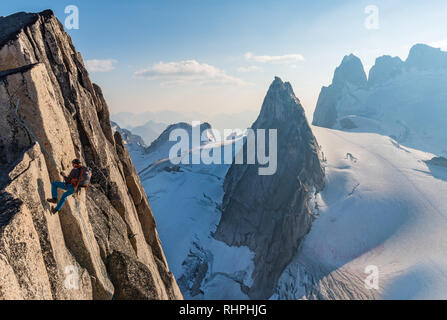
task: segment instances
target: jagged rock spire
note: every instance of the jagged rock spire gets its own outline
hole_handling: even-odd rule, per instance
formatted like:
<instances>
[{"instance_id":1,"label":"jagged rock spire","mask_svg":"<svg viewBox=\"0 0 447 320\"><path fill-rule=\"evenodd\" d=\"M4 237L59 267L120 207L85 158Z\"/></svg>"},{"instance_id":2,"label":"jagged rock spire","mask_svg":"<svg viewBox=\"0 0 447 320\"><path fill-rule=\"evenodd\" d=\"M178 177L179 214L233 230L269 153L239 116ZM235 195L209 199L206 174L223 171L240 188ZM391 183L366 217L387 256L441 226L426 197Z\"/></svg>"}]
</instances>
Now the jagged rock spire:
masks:
<instances>
[{"instance_id":1,"label":"jagged rock spire","mask_svg":"<svg viewBox=\"0 0 447 320\"><path fill-rule=\"evenodd\" d=\"M290 84L276 77L268 91L263 103L259 117L252 126L253 129L277 129L277 170L275 174L262 176L258 174L258 165L232 164L226 176L224 186L225 193L222 205L222 217L214 235L218 239L232 246L247 246L255 253L253 279L253 283L248 293L251 298L260 299L269 298L281 273L294 256L301 240L310 229L312 221L310 198L324 186L324 172L319 161L319 148L305 117L303 109L295 95ZM242 150L246 151L246 144Z\"/></svg>"}]
</instances>

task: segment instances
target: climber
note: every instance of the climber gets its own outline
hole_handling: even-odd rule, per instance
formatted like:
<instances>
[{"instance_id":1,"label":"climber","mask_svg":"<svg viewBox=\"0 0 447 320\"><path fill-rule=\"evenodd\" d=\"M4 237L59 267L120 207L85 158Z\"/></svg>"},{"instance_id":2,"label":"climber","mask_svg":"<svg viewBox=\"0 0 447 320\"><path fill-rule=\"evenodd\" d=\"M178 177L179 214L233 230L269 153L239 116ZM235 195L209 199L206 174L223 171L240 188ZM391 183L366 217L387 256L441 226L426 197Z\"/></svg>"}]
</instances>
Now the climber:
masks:
<instances>
[{"instance_id":1,"label":"climber","mask_svg":"<svg viewBox=\"0 0 447 320\"><path fill-rule=\"evenodd\" d=\"M74 159L72 162L73 168L68 177L63 173L65 172L60 172L66 182L54 181L52 183L52 198L47 199L48 202L58 204L52 208L51 212L55 213L59 212L68 197L78 191L79 185L83 177L86 167L81 166L81 161L78 159ZM58 195L58 189L62 189L66 190L58 201L57 199Z\"/></svg>"}]
</instances>

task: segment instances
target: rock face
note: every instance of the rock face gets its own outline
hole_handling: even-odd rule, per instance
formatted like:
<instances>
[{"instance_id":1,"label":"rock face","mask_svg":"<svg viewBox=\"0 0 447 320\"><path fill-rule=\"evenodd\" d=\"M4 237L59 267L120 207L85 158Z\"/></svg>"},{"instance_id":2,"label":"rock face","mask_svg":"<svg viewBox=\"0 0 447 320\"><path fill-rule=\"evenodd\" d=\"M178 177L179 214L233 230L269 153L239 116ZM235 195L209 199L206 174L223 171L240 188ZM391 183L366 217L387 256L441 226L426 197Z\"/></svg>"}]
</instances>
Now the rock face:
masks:
<instances>
[{"instance_id":1,"label":"rock face","mask_svg":"<svg viewBox=\"0 0 447 320\"><path fill-rule=\"evenodd\" d=\"M348 84L358 87L363 87L367 85L367 80L362 63L359 58L352 54L344 57L340 66L335 69L333 80L333 85L338 86L342 86Z\"/></svg>"},{"instance_id":2,"label":"rock face","mask_svg":"<svg viewBox=\"0 0 447 320\"><path fill-rule=\"evenodd\" d=\"M436 166L443 167L447 168L447 159L443 157L433 157L432 159L425 161L426 164Z\"/></svg>"},{"instance_id":3,"label":"rock face","mask_svg":"<svg viewBox=\"0 0 447 320\"><path fill-rule=\"evenodd\" d=\"M112 121L111 120L112 131L115 132L119 132L127 148L131 152L135 150L136 151L143 152L143 150L147 147L144 142L144 141L141 136L133 134L132 132L126 129L121 128L119 125Z\"/></svg>"},{"instance_id":4,"label":"rock face","mask_svg":"<svg viewBox=\"0 0 447 320\"><path fill-rule=\"evenodd\" d=\"M362 63L359 58L358 58L352 54L344 57L341 64L335 70L332 84L328 87L323 87L320 93L314 115L313 122L314 125L326 127L333 127L337 120L339 111L335 102L337 102L348 92L355 88L364 88L367 84L367 80Z\"/></svg>"},{"instance_id":5,"label":"rock face","mask_svg":"<svg viewBox=\"0 0 447 320\"><path fill-rule=\"evenodd\" d=\"M382 84L398 75L398 74L402 73L404 65L403 61L398 57L393 57L386 55L376 59L375 64L371 69L369 73L368 81L368 85L371 87L376 86Z\"/></svg>"},{"instance_id":6,"label":"rock face","mask_svg":"<svg viewBox=\"0 0 447 320\"><path fill-rule=\"evenodd\" d=\"M99 87L91 83L80 54L76 52L71 40L51 11L45 11L38 14L20 13L0 18L0 248L0 299L149 299L182 299L181 294L169 269L160 244L153 215L137 174L121 137L118 133L113 134L110 124L108 108ZM77 157L93 169L92 185L77 197L70 197L58 215L52 215L46 199L50 197L51 181L61 179L56 166L18 121L13 103L20 99L19 112L21 118L55 160L61 169L68 173L73 158Z\"/></svg>"},{"instance_id":7,"label":"rock face","mask_svg":"<svg viewBox=\"0 0 447 320\"><path fill-rule=\"evenodd\" d=\"M408 69L427 70L431 70L442 69L447 68L447 52L443 51L438 48L434 48L424 44L415 44L410 50L409 56L405 62L405 67Z\"/></svg>"},{"instance_id":8,"label":"rock face","mask_svg":"<svg viewBox=\"0 0 447 320\"><path fill-rule=\"evenodd\" d=\"M370 70L368 81L359 75L363 69L360 60L356 59L357 63L350 63L351 67L347 68L346 57L336 71L333 83L328 87L322 88L314 115L313 124L318 126L360 132L373 132L388 136L400 143L409 147L447 157L447 150L445 146L447 135L445 128L447 124L447 86L447 52L422 44L416 44L411 49L407 58L404 62L399 57L384 56L377 58L375 64ZM345 72L339 70L350 70ZM353 73L348 77L349 72Z\"/></svg>"},{"instance_id":9,"label":"rock face","mask_svg":"<svg viewBox=\"0 0 447 320\"><path fill-rule=\"evenodd\" d=\"M277 170L274 175L258 175L258 165L243 165L233 164L227 173L224 184L225 193L222 205L222 217L213 237L232 246L248 246L255 254L255 269L252 275L253 283L248 292L249 297L256 299L265 299L271 296L281 273L294 256L303 237L309 232L313 219L313 210L312 199L324 185L324 171L320 163L320 154L319 147L306 120L302 106L294 94L291 85L276 77L269 89L262 106L259 116L252 126L253 129L277 129L277 147L278 157ZM246 144L243 149L246 153Z\"/></svg>"},{"instance_id":10,"label":"rock face","mask_svg":"<svg viewBox=\"0 0 447 320\"><path fill-rule=\"evenodd\" d=\"M171 164L169 160L171 150L180 140L188 142L188 144L182 152L188 153L190 164L192 161L190 150L198 148L202 145L215 139L209 123L200 123L193 127L192 125L184 122L179 122L168 126L160 135L157 139L152 142L149 147L145 148L143 152L145 167L139 169L140 177L144 180L152 175L151 170L156 169L155 171L168 169ZM178 130L184 133L181 138L176 137L177 140L170 141L170 137L171 133L175 133ZM176 154L180 156L180 151Z\"/></svg>"},{"instance_id":11,"label":"rock face","mask_svg":"<svg viewBox=\"0 0 447 320\"><path fill-rule=\"evenodd\" d=\"M433 89L444 79L438 80L439 74L434 76L428 74L447 69L447 52L422 44L417 44L412 47L406 60L402 61L399 57L383 56L377 58L374 65L370 70L367 80L361 61L353 55L345 56L341 64L335 71L332 84L328 87L322 87L314 114L313 124L319 126L330 128L335 128L338 121L349 115L357 115L369 117L373 114L380 114L384 113L379 109L383 104L378 98L376 92L380 91L380 95L385 98L392 104L399 100L404 104L410 104L412 99L420 96L429 101L433 95ZM394 105L390 105L389 109L395 109ZM380 87L389 86L388 90ZM439 91L438 96L443 94Z\"/></svg>"}]
</instances>

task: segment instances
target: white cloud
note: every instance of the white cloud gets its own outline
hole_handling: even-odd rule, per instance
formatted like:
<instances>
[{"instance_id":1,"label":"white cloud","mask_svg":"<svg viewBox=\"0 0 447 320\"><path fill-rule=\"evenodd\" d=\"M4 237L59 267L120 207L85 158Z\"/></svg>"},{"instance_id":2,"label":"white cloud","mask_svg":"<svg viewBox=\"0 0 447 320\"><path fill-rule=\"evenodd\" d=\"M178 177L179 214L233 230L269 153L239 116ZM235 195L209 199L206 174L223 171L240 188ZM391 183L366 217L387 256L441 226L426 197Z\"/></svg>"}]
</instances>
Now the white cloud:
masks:
<instances>
[{"instance_id":1,"label":"white cloud","mask_svg":"<svg viewBox=\"0 0 447 320\"><path fill-rule=\"evenodd\" d=\"M251 52L247 52L244 56L246 60L251 61L253 61L261 63L269 63L286 64L293 63L299 61L304 61L304 57L300 54L289 54L277 56L267 56L269 55L256 56L252 53Z\"/></svg>"},{"instance_id":2,"label":"white cloud","mask_svg":"<svg viewBox=\"0 0 447 320\"><path fill-rule=\"evenodd\" d=\"M162 85L178 84L197 83L201 85L204 84L221 84L242 85L246 85L247 83L240 79L231 76L227 74L223 70L208 64L200 63L195 60L184 60L186 61L172 62L160 62L153 65L150 68L137 71L134 75L137 77L143 77L152 80L160 80Z\"/></svg>"},{"instance_id":3,"label":"white cloud","mask_svg":"<svg viewBox=\"0 0 447 320\"><path fill-rule=\"evenodd\" d=\"M96 59L91 59L93 60L87 60L85 63L86 67L89 72L107 72L115 69L115 68L114 64L117 63L117 60L111 59L100 60Z\"/></svg>"},{"instance_id":4,"label":"white cloud","mask_svg":"<svg viewBox=\"0 0 447 320\"><path fill-rule=\"evenodd\" d=\"M258 71L262 71L262 68L261 68L257 66L249 66L245 67L239 67L237 70L238 72L243 73Z\"/></svg>"},{"instance_id":5,"label":"white cloud","mask_svg":"<svg viewBox=\"0 0 447 320\"><path fill-rule=\"evenodd\" d=\"M439 41L434 42L428 44L431 46L437 48L439 48L444 51L447 51L447 40L441 40Z\"/></svg>"}]
</instances>

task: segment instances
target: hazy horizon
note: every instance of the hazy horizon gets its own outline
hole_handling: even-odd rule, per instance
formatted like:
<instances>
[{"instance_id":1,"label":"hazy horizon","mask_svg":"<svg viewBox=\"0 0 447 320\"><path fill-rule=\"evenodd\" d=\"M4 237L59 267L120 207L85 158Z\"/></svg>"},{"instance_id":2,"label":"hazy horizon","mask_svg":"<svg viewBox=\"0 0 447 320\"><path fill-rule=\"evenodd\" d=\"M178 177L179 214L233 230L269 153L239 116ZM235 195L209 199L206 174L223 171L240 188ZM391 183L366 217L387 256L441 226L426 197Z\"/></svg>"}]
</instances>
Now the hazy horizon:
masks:
<instances>
[{"instance_id":1,"label":"hazy horizon","mask_svg":"<svg viewBox=\"0 0 447 320\"><path fill-rule=\"evenodd\" d=\"M199 112L206 115L231 114L247 110L258 111L269 86L275 75L290 83L305 109L308 119L312 116L321 87L331 83L334 70L340 63L344 55L353 53L361 59L367 73L377 57L387 54L406 60L410 47L419 42L446 49L447 37L443 34L447 21L444 16L447 6L445 1L436 0L429 3L422 1L358 1L348 0L336 2L325 0L314 3L306 1L228 1L222 2L188 1L134 1L130 4L117 1L97 2L93 3L83 0L67 2L49 0L32 3L22 0L11 3L0 3L1 16L21 11L40 11L51 8L63 24L68 14L63 11L69 5L75 5L79 11L79 29L67 30L84 59L93 81L102 87L112 114L123 112L141 113L147 111Z\"/></svg>"}]
</instances>

